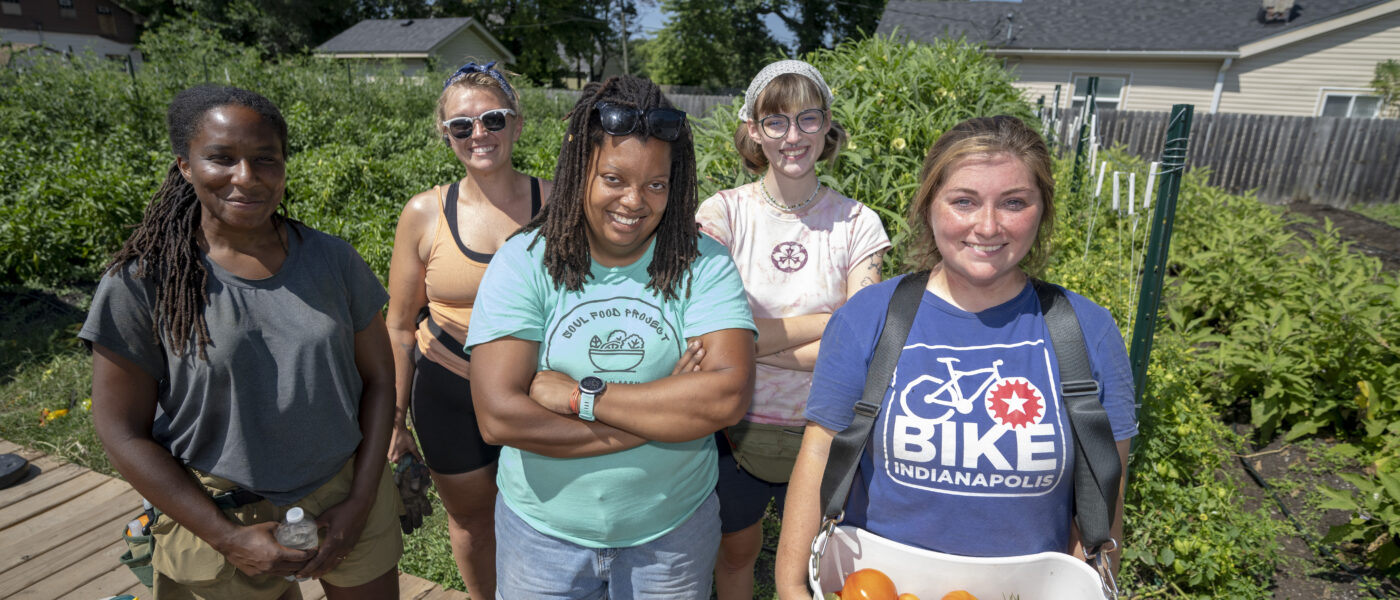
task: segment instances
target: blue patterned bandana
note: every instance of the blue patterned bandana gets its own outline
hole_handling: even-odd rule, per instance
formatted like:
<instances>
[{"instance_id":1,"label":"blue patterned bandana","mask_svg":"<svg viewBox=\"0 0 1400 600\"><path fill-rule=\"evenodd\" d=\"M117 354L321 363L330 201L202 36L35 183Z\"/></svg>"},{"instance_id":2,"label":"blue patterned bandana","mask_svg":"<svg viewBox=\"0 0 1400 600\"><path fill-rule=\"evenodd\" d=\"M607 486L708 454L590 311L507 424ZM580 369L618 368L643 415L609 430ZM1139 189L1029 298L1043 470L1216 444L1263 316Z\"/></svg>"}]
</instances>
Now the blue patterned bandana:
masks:
<instances>
[{"instance_id":1,"label":"blue patterned bandana","mask_svg":"<svg viewBox=\"0 0 1400 600\"><path fill-rule=\"evenodd\" d=\"M465 75L478 72L487 74L491 76L496 80L508 99L514 102L516 97L513 89L500 72L494 69L496 62L495 60L484 65L479 65L474 62L470 62L462 66L447 79L444 84L444 91L451 85Z\"/></svg>"}]
</instances>

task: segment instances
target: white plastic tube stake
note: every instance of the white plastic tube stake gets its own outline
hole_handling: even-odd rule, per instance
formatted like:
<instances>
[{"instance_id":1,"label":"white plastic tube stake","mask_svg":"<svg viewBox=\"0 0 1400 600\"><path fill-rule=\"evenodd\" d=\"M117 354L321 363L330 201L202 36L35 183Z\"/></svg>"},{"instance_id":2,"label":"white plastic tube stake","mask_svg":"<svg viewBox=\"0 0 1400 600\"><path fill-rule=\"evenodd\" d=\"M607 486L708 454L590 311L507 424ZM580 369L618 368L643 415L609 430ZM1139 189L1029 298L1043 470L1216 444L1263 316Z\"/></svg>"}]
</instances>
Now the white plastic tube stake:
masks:
<instances>
[{"instance_id":1,"label":"white plastic tube stake","mask_svg":"<svg viewBox=\"0 0 1400 600\"><path fill-rule=\"evenodd\" d=\"M1101 196L1105 173L1107 169L1108 161L1103 161L1098 171L1097 180L1094 196L1097 198Z\"/></svg>"},{"instance_id":2,"label":"white plastic tube stake","mask_svg":"<svg viewBox=\"0 0 1400 600\"><path fill-rule=\"evenodd\" d=\"M1115 212L1120 210L1120 190L1121 172L1114 170L1114 174L1112 190L1112 208Z\"/></svg>"},{"instance_id":3,"label":"white plastic tube stake","mask_svg":"<svg viewBox=\"0 0 1400 600\"><path fill-rule=\"evenodd\" d=\"M1136 172L1129 172L1129 181L1127 199L1128 197L1128 214L1133 216L1135 208Z\"/></svg>"},{"instance_id":4,"label":"white plastic tube stake","mask_svg":"<svg viewBox=\"0 0 1400 600\"><path fill-rule=\"evenodd\" d=\"M1146 184L1144 202L1144 209L1150 208L1152 199L1154 182L1157 171L1160 166L1160 162L1154 162L1150 163Z\"/></svg>"}]
</instances>

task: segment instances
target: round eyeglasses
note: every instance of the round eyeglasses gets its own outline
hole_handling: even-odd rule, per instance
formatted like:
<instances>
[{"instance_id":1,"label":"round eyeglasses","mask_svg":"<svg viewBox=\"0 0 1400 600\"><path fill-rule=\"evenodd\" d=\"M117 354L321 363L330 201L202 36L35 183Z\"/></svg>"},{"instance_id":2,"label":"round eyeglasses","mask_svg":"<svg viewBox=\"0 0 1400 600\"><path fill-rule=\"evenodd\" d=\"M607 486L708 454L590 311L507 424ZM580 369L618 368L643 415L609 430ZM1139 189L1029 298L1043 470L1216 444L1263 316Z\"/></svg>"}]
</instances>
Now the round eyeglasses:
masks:
<instances>
[{"instance_id":1,"label":"round eyeglasses","mask_svg":"<svg viewBox=\"0 0 1400 600\"><path fill-rule=\"evenodd\" d=\"M795 118L797 127L801 132L811 134L820 132L827 122L827 114L825 109L819 108L813 108L798 112ZM782 138L787 134L791 121L787 115L775 112L760 119L760 127L768 137L775 139Z\"/></svg>"}]
</instances>

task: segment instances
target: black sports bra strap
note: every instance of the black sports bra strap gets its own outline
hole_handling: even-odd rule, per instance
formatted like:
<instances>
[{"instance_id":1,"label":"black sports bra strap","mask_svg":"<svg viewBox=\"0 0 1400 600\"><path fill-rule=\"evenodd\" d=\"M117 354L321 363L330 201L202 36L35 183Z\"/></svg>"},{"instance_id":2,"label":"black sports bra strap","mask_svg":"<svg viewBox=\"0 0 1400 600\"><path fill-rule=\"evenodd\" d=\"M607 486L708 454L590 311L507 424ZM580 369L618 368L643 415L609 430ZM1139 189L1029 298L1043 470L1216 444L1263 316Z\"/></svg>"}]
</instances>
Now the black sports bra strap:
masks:
<instances>
[{"instance_id":1,"label":"black sports bra strap","mask_svg":"<svg viewBox=\"0 0 1400 600\"><path fill-rule=\"evenodd\" d=\"M458 226L457 211L458 189L460 181L450 186L444 201L443 213L448 222L449 227L459 251L471 260L482 263L489 263L495 253L481 253L469 249L462 240ZM537 215L541 208L541 192L538 178L531 176L531 218Z\"/></svg>"},{"instance_id":2,"label":"black sports bra strap","mask_svg":"<svg viewBox=\"0 0 1400 600\"><path fill-rule=\"evenodd\" d=\"M458 200L458 189L459 183L453 183L449 188L447 195L444 201L443 213L456 244L462 254L471 260L481 263L488 263L495 254L482 253L471 250L464 244L459 231L457 214Z\"/></svg>"}]
</instances>

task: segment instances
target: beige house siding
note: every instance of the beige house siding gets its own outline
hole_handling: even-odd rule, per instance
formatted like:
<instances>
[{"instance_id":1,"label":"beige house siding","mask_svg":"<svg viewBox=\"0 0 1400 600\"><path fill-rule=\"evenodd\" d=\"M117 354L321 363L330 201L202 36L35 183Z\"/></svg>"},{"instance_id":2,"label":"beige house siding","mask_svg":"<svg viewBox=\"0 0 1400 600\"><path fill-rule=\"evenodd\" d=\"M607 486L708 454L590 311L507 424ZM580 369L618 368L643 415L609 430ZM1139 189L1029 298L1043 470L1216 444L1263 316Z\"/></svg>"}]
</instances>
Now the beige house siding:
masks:
<instances>
[{"instance_id":1,"label":"beige house siding","mask_svg":"<svg viewBox=\"0 0 1400 600\"><path fill-rule=\"evenodd\" d=\"M1169 111L1174 103L1193 103L1200 110L1208 110L1216 75L1220 65L1218 60L1185 60L1066 58L1047 56L1027 56L1007 58L1007 66L1018 78L1017 86L1026 91L1026 97L1033 103L1043 94L1047 106L1053 102L1055 85L1062 85L1060 106L1062 111L1071 105L1074 78L1078 76L1117 76L1127 78L1120 110Z\"/></svg>"},{"instance_id":2,"label":"beige house siding","mask_svg":"<svg viewBox=\"0 0 1400 600\"><path fill-rule=\"evenodd\" d=\"M473 27L467 27L457 35L433 50L432 54L437 57L443 69L454 69L469 61L483 63L495 61L506 63L506 57L502 56L485 40L481 38Z\"/></svg>"},{"instance_id":3,"label":"beige house siding","mask_svg":"<svg viewBox=\"0 0 1400 600\"><path fill-rule=\"evenodd\" d=\"M1220 106L1220 112L1229 112L1308 116L1320 115L1323 89L1367 93L1377 63L1387 59L1400 59L1400 12L1385 16L1256 55L1236 60L1227 74Z\"/></svg>"}]
</instances>

